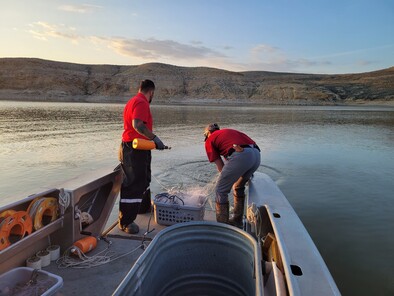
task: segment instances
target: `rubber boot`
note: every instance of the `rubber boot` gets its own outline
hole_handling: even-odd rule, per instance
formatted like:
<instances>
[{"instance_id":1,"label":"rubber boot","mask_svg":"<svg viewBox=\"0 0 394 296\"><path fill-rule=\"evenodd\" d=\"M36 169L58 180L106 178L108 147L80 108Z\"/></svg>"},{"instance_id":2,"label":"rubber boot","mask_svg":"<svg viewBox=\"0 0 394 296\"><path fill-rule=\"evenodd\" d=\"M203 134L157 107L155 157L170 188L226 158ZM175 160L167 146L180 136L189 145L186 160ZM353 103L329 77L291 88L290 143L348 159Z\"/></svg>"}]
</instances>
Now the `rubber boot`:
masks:
<instances>
[{"instance_id":1,"label":"rubber boot","mask_svg":"<svg viewBox=\"0 0 394 296\"><path fill-rule=\"evenodd\" d=\"M224 203L220 203L216 202L216 218L217 222L219 222L227 224L229 223L229 202Z\"/></svg>"},{"instance_id":2,"label":"rubber boot","mask_svg":"<svg viewBox=\"0 0 394 296\"><path fill-rule=\"evenodd\" d=\"M240 197L234 196L234 206L233 217L229 219L229 224L230 224L239 228L242 228L243 224L244 206L245 201L245 197Z\"/></svg>"}]
</instances>

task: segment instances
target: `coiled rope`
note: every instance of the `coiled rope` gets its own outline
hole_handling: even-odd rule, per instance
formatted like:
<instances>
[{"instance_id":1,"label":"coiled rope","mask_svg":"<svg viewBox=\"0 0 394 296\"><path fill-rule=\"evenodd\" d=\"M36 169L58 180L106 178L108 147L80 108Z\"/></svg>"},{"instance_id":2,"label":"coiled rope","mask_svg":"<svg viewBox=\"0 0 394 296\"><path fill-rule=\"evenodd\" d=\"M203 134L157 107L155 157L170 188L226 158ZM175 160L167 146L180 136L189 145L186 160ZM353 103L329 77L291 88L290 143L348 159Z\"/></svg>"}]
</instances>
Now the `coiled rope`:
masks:
<instances>
[{"instance_id":1,"label":"coiled rope","mask_svg":"<svg viewBox=\"0 0 394 296\"><path fill-rule=\"evenodd\" d=\"M249 222L253 227L252 231L255 232L256 236L261 239L261 234L262 224L261 215L259 209L254 202L247 208L247 219Z\"/></svg>"},{"instance_id":2,"label":"coiled rope","mask_svg":"<svg viewBox=\"0 0 394 296\"><path fill-rule=\"evenodd\" d=\"M27 212L33 221L33 226L34 230L38 230L42 228L46 225L56 220L58 215L58 202L56 198L52 197L38 197L33 199L28 207ZM45 215L47 219L43 219Z\"/></svg>"},{"instance_id":3,"label":"coiled rope","mask_svg":"<svg viewBox=\"0 0 394 296\"><path fill-rule=\"evenodd\" d=\"M61 215L63 216L65 212L65 211L68 207L69 206L71 201L71 197L69 192L65 192L63 188L61 188L59 193L59 197L58 202L60 207Z\"/></svg>"},{"instance_id":4,"label":"coiled rope","mask_svg":"<svg viewBox=\"0 0 394 296\"><path fill-rule=\"evenodd\" d=\"M160 193L155 196L155 201L158 202L169 204L179 204L178 200L183 204L181 205L185 205L184 200L180 197L178 195L174 194L166 193Z\"/></svg>"},{"instance_id":5,"label":"coiled rope","mask_svg":"<svg viewBox=\"0 0 394 296\"><path fill-rule=\"evenodd\" d=\"M109 263L124 257L135 252L141 248L141 245L132 250L123 254L119 255L109 250L111 243L109 241L107 248L92 256L88 256L77 247L73 246L69 247L63 254L56 262L57 266L62 269L67 268L84 269L91 268ZM146 247L145 242L144 245Z\"/></svg>"}]
</instances>

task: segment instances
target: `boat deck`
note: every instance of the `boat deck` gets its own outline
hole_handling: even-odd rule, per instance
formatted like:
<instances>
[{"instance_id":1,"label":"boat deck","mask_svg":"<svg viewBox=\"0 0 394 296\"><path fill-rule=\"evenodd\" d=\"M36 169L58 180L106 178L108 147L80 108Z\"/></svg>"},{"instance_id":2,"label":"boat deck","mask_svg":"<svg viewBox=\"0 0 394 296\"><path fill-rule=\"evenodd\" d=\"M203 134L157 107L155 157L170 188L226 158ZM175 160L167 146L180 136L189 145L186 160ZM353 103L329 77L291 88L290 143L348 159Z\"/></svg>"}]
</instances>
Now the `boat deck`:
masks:
<instances>
[{"instance_id":1,"label":"boat deck","mask_svg":"<svg viewBox=\"0 0 394 296\"><path fill-rule=\"evenodd\" d=\"M147 246L157 233L166 227L158 224L154 221L153 214L147 214L138 215L136 221L140 228L139 234L133 235L127 234L118 229L117 225L110 230L106 237L111 246L104 240L99 240L95 249L86 255L92 257L98 254L103 255L106 253L116 260L105 264L84 269L76 268L59 268L55 261L48 266L42 269L57 275L63 278L63 287L58 291L63 295L111 295L122 281L135 262L144 251L142 242ZM204 220L209 221L214 221L215 212L206 208L205 213ZM144 236L148 229L148 223L150 232Z\"/></svg>"},{"instance_id":2,"label":"boat deck","mask_svg":"<svg viewBox=\"0 0 394 296\"><path fill-rule=\"evenodd\" d=\"M62 278L64 283L56 295L112 295L143 253L145 246L152 245L142 258L152 255L152 249L155 255L148 258L156 258L146 262L146 266L156 266L157 261L152 260L171 258L177 251L167 247L163 241L179 246L183 246L184 238L189 237L196 238L194 230L187 236L179 231L182 244L171 236L164 239L164 235L175 229L184 228L192 229L184 223L161 232L166 226L156 224L153 213L138 215L136 221L140 228L139 233L135 235L125 234L117 228L117 208L115 204L120 188L120 174L118 169L106 175L87 181L83 179L74 180L75 185L69 185L67 193L73 206L67 207L63 216L0 252L1 269L5 272L15 267L22 266L28 258L52 244L61 246L62 252L76 241L84 237L83 231L92 233L96 236L102 234L106 239L99 240L96 248L87 254L87 258L91 264L86 268L75 268L76 262L83 262L73 259L73 267L60 268L59 260L42 269ZM256 173L248 189L248 221L245 225L245 230L242 235L257 234L259 245L254 248L254 259L242 258L238 262L250 262L257 260L259 268L264 264L264 295L288 294L293 295L341 295L325 263L304 226L290 204L275 183L268 175ZM0 212L11 209L20 211L27 208L37 198L49 196L60 198L61 190L52 189L30 196L23 200L0 209ZM133 280L137 279L146 285L157 280L157 274L151 273L149 268L145 269L145 265L139 264L133 271ZM90 200L94 200L88 211L94 218L94 222L83 228L79 218L80 209ZM215 221L215 211L208 201L204 214L204 221ZM204 258L205 253L190 255L189 250L195 250L195 240L185 250L184 258ZM217 259L217 254L209 252L208 262L234 262L226 258ZM232 248L226 250L223 254L230 254L234 251L243 254L239 249L245 247L231 244ZM252 285L256 288L256 295L261 295L263 283L261 279ZM224 265L216 264L223 268L214 274L228 274L228 270L235 270ZM159 260L165 262L164 266L156 268L156 272L164 270L168 274L169 261ZM209 235L214 237L216 244L219 232L209 231ZM163 250L158 247L159 240L166 252L164 256L157 257ZM151 275L145 282L139 272ZM106 259L105 264L97 265L97 259ZM178 275L179 266L175 265L172 270ZM204 243L207 232L202 237L196 236ZM133 287L140 287L138 283L129 281ZM262 275L262 270L254 270L255 274ZM75 257L66 251L68 259ZM250 287L250 281L244 281L246 287ZM227 239L221 246L229 246ZM207 223L212 226L217 227L218 223ZM210 282L220 283L221 281L213 281L209 278ZM257 243L252 235L253 244ZM221 225L229 229L234 227ZM234 236L230 235L232 243ZM151 241L157 236L158 240Z\"/></svg>"}]
</instances>

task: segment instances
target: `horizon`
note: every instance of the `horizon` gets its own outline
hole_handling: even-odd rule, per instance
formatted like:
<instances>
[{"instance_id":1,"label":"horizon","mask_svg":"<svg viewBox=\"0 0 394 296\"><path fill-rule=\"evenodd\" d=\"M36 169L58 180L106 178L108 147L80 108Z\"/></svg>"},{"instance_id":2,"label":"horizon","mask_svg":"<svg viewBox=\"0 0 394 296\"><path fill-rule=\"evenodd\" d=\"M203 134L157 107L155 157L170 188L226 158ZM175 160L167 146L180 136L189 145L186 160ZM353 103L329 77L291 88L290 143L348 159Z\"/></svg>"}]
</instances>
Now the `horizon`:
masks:
<instances>
[{"instance_id":1,"label":"horizon","mask_svg":"<svg viewBox=\"0 0 394 296\"><path fill-rule=\"evenodd\" d=\"M364 0L319 2L300 1L296 3L281 1L273 3L255 0L241 3L222 0L190 2L176 0L166 3L157 0L125 2L119 0L109 3L103 0L93 0L88 3L81 3L75 0L63 1L41 0L33 2L8 2L3 4L0 13L3 23L0 35L5 45L0 48L0 58L32 58L77 64L135 66L150 63L158 63L182 67L206 67L235 72L258 71L301 74L352 74L383 70L394 66L394 2L387 0L370 1Z\"/></svg>"}]
</instances>

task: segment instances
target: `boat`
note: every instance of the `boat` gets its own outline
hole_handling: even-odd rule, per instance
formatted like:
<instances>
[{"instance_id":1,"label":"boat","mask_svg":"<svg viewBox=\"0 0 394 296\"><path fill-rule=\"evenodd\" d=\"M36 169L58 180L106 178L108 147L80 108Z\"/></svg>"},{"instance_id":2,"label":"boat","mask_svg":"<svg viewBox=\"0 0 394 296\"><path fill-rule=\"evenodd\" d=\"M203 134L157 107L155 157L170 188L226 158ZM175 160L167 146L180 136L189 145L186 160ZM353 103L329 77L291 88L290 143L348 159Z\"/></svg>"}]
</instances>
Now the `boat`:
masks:
<instances>
[{"instance_id":1,"label":"boat","mask_svg":"<svg viewBox=\"0 0 394 296\"><path fill-rule=\"evenodd\" d=\"M168 205L166 210L162 204L153 202L151 212L138 215L136 222L140 227L140 232L134 235L121 232L117 226L117 209L114 205L119 195L122 178L122 170L118 167L113 170L103 171L76 178L65 183L59 188L55 188L31 195L19 201L0 208L0 214L22 212L32 215L34 207L42 209L45 214L32 217L29 225L25 225L27 218L20 225L14 221L14 230L8 229L7 237L2 233L3 242L7 239L0 252L0 295L8 295L12 289L12 284L22 287L34 288L37 272L45 273L54 279L41 295L52 295L56 293L63 295L214 295L339 295L339 290L317 248L297 215L277 185L267 174L256 172L248 185L246 197L247 208L242 229L216 222L214 210L207 205L200 207L188 207L184 205ZM55 256L37 271L33 258L43 260ZM159 211L164 210L170 218L160 218ZM37 206L39 200L47 200L47 205L42 202ZM45 257L38 254L46 250ZM92 238L91 246L87 241ZM55 200L55 205L48 202Z\"/></svg>"}]
</instances>

